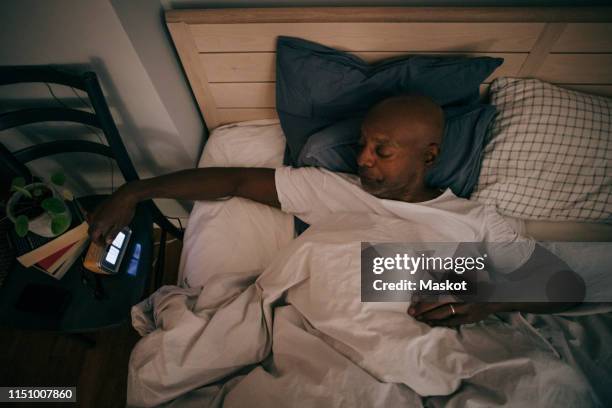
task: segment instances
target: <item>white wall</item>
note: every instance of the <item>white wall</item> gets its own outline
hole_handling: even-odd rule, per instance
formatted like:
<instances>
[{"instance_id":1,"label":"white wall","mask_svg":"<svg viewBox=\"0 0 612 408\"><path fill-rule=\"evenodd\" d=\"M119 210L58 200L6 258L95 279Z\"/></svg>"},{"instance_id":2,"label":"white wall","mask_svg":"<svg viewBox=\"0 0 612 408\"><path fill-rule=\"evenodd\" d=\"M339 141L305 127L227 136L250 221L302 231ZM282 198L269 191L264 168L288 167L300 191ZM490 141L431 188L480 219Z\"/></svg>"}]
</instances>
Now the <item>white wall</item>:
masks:
<instances>
[{"instance_id":1,"label":"white wall","mask_svg":"<svg viewBox=\"0 0 612 408\"><path fill-rule=\"evenodd\" d=\"M160 1L59 0L21 0L0 3L0 65L31 65L42 64L88 66L97 73L127 149L140 176L144 178L195 166L203 144L204 128L162 22ZM44 177L52 168L63 167L77 192L105 192L103 186L109 185L109 167L106 161L62 154L58 161L43 160L33 164L34 170ZM10 148L25 145L25 140L36 142L55 135L73 137L90 131L81 127L54 125L50 127L33 126L23 127L21 141L3 134L2 142ZM0 88L0 107L11 108L17 105L17 100L42 101L48 104L56 104L45 87L12 86ZM190 205L182 205L170 200L159 200L159 205L167 215L186 217ZM81 103L71 90L54 87L56 94L65 103L78 107ZM115 185L121 183L115 170Z\"/></svg>"}]
</instances>

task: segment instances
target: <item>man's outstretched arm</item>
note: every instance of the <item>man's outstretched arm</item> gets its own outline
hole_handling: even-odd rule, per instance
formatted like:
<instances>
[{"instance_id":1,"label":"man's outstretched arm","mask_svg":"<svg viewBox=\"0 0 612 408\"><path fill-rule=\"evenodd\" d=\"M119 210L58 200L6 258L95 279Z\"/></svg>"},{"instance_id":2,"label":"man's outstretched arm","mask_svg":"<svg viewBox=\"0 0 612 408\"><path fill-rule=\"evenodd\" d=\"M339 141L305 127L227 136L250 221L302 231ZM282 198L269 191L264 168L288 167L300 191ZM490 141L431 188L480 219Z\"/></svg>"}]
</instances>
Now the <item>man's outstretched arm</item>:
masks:
<instances>
[{"instance_id":1,"label":"man's outstretched arm","mask_svg":"<svg viewBox=\"0 0 612 408\"><path fill-rule=\"evenodd\" d=\"M89 234L92 240L100 243L109 241L125 226L131 221L137 203L148 199L161 198L192 200L213 200L228 196L235 196L250 199L261 203L280 208L275 184L274 169L258 168L222 168L210 167L184 170L153 178L135 181L125 184L115 191L109 199L101 204L87 217L90 225Z\"/></svg>"}]
</instances>

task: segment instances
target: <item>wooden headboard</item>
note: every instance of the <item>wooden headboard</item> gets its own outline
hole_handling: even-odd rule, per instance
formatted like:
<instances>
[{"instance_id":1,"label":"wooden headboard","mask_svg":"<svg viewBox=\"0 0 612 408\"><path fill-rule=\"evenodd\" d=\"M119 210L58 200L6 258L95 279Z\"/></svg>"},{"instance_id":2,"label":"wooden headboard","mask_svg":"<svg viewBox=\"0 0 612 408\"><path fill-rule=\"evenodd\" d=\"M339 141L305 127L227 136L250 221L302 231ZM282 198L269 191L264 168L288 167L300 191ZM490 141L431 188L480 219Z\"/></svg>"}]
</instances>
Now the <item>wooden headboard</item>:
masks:
<instances>
[{"instance_id":1,"label":"wooden headboard","mask_svg":"<svg viewBox=\"0 0 612 408\"><path fill-rule=\"evenodd\" d=\"M277 35L285 35L299 37L354 53L370 63L396 55L422 53L502 56L506 61L485 83L498 76L535 77L570 88L603 95L612 95L612 7L538 8L358 7L331 7L325 8L211 9L201 10L174 10L166 12L166 22L197 101L209 130L226 123L275 117L275 48ZM481 91L486 92L486 84Z\"/></svg>"}]
</instances>

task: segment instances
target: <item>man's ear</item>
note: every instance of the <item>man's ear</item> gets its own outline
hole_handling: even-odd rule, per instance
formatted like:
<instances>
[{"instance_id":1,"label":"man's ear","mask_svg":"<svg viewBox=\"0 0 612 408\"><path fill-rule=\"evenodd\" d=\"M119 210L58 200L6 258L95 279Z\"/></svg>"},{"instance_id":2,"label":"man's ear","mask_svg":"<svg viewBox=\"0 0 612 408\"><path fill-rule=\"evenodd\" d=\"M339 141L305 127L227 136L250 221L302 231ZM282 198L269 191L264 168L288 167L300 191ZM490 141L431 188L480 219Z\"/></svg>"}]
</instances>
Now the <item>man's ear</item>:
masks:
<instances>
[{"instance_id":1,"label":"man's ear","mask_svg":"<svg viewBox=\"0 0 612 408\"><path fill-rule=\"evenodd\" d=\"M425 165L428 167L433 165L440 152L440 148L438 143L430 143L426 149L425 156Z\"/></svg>"}]
</instances>

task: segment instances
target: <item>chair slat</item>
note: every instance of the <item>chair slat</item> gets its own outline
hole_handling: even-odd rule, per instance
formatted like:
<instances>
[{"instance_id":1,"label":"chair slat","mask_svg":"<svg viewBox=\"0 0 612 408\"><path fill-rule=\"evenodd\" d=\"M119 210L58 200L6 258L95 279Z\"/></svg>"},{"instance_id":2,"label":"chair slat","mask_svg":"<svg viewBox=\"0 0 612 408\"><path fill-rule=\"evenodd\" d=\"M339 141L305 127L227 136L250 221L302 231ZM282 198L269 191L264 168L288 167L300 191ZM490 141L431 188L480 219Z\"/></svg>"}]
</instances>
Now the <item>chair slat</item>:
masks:
<instances>
[{"instance_id":1,"label":"chair slat","mask_svg":"<svg viewBox=\"0 0 612 408\"><path fill-rule=\"evenodd\" d=\"M33 108L7 112L0 114L0 131L23 125L51 121L58 121L75 122L99 128L101 128L100 124L96 116L88 112L74 109L62 108Z\"/></svg>"},{"instance_id":2,"label":"chair slat","mask_svg":"<svg viewBox=\"0 0 612 408\"><path fill-rule=\"evenodd\" d=\"M9 66L0 67L0 86L14 84L35 82L52 83L59 84L79 89L85 91L85 86L83 80L78 76L60 71L49 67L25 66L21 67Z\"/></svg>"},{"instance_id":3,"label":"chair slat","mask_svg":"<svg viewBox=\"0 0 612 408\"><path fill-rule=\"evenodd\" d=\"M77 152L98 154L113 158L113 153L109 146L94 142L81 140L61 140L57 141L47 142L27 147L23 149L13 152L13 154L20 162L25 163L44 157L55 154L71 152Z\"/></svg>"}]
</instances>

